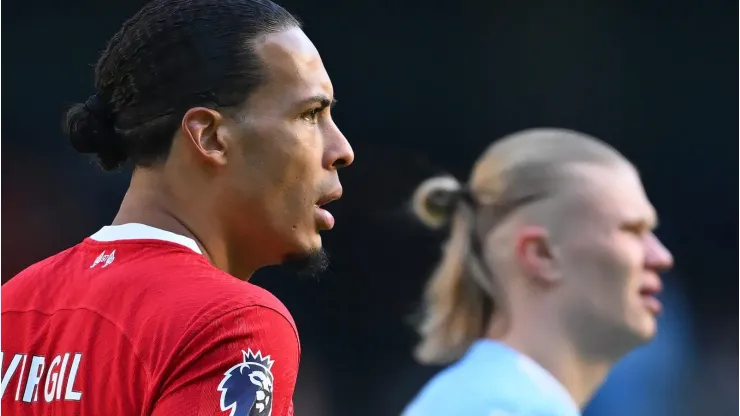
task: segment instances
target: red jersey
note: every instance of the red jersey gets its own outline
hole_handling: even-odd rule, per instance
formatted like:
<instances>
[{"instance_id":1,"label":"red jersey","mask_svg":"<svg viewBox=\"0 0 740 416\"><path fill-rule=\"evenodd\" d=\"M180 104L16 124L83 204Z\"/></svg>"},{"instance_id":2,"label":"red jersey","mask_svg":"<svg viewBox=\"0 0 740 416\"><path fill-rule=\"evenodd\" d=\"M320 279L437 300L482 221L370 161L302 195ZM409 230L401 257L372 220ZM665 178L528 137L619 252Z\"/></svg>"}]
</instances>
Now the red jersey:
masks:
<instances>
[{"instance_id":1,"label":"red jersey","mask_svg":"<svg viewBox=\"0 0 740 416\"><path fill-rule=\"evenodd\" d=\"M282 303L265 290L237 279L213 267L201 253L194 241L185 237L140 224L107 227L74 247L29 267L2 287L2 305L1 410L3 415L75 415L112 416L143 415L166 416L175 415L284 416L293 415L292 398L299 364L300 346L294 321Z\"/></svg>"}]
</instances>

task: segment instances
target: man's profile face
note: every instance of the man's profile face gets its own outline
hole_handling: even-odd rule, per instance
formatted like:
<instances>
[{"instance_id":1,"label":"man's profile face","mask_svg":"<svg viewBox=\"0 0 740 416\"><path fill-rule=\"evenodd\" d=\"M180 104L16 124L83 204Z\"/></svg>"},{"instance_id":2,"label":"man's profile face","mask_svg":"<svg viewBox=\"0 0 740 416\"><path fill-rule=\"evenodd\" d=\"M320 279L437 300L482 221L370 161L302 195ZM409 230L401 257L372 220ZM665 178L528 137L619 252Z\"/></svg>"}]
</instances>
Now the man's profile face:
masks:
<instances>
[{"instance_id":1,"label":"man's profile face","mask_svg":"<svg viewBox=\"0 0 740 416\"><path fill-rule=\"evenodd\" d=\"M236 236L251 253L260 253L270 264L295 259L300 263L308 256L325 261L320 252L322 245L319 231L331 229L334 223L331 215L317 207L340 197L342 192L337 169L351 164L354 157L351 147L332 119L330 110L334 100L333 87L316 48L298 27L267 35L253 45L256 55L262 59L268 79L248 97L242 117L229 132L234 142L234 153L228 156L227 172L228 206L224 208L233 219Z\"/></svg>"},{"instance_id":2,"label":"man's profile face","mask_svg":"<svg viewBox=\"0 0 740 416\"><path fill-rule=\"evenodd\" d=\"M580 332L588 342L597 343L602 342L611 347L629 349L652 338L656 331L656 318L660 311L657 297L662 286L658 273L671 267L672 256L652 232L657 221L655 212L646 195L636 171L626 163L617 167L593 167L584 172L584 184L574 197L573 207L578 213L578 220L561 245L561 264L563 268L565 305L571 315L565 319L573 325L573 331ZM601 351L604 345L593 345Z\"/></svg>"}]
</instances>

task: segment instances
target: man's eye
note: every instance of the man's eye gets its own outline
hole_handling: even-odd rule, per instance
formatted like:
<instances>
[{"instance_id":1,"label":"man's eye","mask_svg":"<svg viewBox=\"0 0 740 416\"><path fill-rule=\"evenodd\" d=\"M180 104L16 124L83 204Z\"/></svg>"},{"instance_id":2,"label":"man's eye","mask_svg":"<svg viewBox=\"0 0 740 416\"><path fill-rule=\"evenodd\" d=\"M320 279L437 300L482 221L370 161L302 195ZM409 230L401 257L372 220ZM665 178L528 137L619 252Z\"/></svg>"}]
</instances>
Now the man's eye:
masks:
<instances>
[{"instance_id":1,"label":"man's eye","mask_svg":"<svg viewBox=\"0 0 740 416\"><path fill-rule=\"evenodd\" d=\"M650 232L649 228L642 224L631 224L623 226L623 229L628 232L641 237L645 235Z\"/></svg>"},{"instance_id":2,"label":"man's eye","mask_svg":"<svg viewBox=\"0 0 740 416\"><path fill-rule=\"evenodd\" d=\"M321 108L315 108L310 110L303 114L302 118L312 123L316 123L318 118L318 117L323 109Z\"/></svg>"}]
</instances>

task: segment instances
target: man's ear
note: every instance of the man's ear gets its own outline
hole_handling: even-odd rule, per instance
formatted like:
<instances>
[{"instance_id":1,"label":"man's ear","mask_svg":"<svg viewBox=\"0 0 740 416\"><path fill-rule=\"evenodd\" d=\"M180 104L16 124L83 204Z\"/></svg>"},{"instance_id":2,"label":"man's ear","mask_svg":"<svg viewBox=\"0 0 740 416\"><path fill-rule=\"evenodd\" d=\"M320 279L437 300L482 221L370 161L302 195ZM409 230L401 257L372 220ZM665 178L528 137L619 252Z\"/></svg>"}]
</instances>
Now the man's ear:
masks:
<instances>
[{"instance_id":1,"label":"man's ear","mask_svg":"<svg viewBox=\"0 0 740 416\"><path fill-rule=\"evenodd\" d=\"M226 139L219 134L224 132L219 128L224 122L224 118L222 114L215 110L203 107L195 107L188 110L183 117L181 127L182 132L196 151L202 158L206 162L218 166L222 166L226 164Z\"/></svg>"},{"instance_id":2,"label":"man's ear","mask_svg":"<svg viewBox=\"0 0 740 416\"><path fill-rule=\"evenodd\" d=\"M515 252L518 262L528 277L535 283L548 286L557 284L562 280L562 275L557 260L554 246L552 241L544 227L536 226L526 226L517 230Z\"/></svg>"}]
</instances>

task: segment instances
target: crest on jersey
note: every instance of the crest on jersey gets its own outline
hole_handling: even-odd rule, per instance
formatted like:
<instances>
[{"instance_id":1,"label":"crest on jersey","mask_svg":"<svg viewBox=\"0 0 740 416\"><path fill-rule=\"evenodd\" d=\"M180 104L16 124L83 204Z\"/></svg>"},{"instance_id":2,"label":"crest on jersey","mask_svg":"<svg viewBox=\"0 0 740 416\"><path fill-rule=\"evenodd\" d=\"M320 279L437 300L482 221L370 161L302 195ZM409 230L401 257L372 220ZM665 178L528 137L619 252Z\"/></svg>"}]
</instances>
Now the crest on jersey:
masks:
<instances>
[{"instance_id":1,"label":"crest on jersey","mask_svg":"<svg viewBox=\"0 0 740 416\"><path fill-rule=\"evenodd\" d=\"M271 372L271 368L274 362L269 355L263 357L261 351L254 352L250 349L243 351L242 361L235 365L225 372L224 376L217 389L221 393L220 402L220 407L223 412L230 411L229 416L271 416L273 384L274 380Z\"/></svg>"},{"instance_id":2,"label":"crest on jersey","mask_svg":"<svg viewBox=\"0 0 740 416\"><path fill-rule=\"evenodd\" d=\"M97 257L89 268L93 268L102 263L102 268L109 266L115 259L115 254L116 250L114 250L108 254L104 251Z\"/></svg>"}]
</instances>

